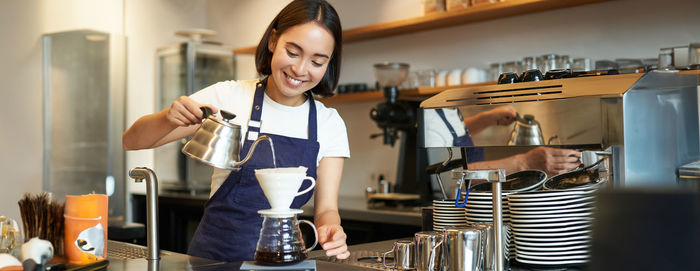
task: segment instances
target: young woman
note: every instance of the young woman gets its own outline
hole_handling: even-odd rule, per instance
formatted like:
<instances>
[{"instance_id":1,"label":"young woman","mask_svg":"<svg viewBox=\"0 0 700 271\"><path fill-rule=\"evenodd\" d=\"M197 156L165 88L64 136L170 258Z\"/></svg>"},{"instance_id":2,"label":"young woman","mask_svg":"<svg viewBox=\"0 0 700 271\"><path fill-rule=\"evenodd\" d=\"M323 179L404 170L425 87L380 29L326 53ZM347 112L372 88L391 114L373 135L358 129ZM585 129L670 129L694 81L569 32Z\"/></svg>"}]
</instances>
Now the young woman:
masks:
<instances>
[{"instance_id":1,"label":"young woman","mask_svg":"<svg viewBox=\"0 0 700 271\"><path fill-rule=\"evenodd\" d=\"M193 134L200 125L202 117L201 106L210 107L215 114L220 108L238 115L233 121L241 125L243 146L241 156L249 151L252 141L260 135L269 135L274 142L277 167L306 166L308 175L316 178L314 209L314 220L318 230L319 243L328 255L343 259L348 257L345 233L340 225L337 203L338 193L344 159L350 156L345 124L337 112L314 100L313 95L330 96L337 85L341 62L342 30L338 16L333 7L324 0L294 0L272 20L256 50L256 69L265 78L261 80L219 82L188 97L180 97L166 110L139 118L123 135L123 145L126 150L153 148ZM262 143L239 172L214 169L211 195L188 252L190 255L224 261L252 260L262 221L257 211L270 207L254 175L254 169L272 167L271 153ZM291 208L299 208L310 199L311 193L295 198Z\"/></svg>"}]
</instances>

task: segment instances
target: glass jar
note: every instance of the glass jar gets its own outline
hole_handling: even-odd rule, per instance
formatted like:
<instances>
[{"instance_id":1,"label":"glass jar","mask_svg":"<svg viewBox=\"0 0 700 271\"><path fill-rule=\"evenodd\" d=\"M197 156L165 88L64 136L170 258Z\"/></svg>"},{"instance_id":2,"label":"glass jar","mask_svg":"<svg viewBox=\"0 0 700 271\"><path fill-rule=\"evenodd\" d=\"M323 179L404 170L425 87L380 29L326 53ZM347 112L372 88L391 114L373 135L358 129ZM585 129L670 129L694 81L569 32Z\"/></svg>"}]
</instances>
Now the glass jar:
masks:
<instances>
[{"instance_id":1,"label":"glass jar","mask_svg":"<svg viewBox=\"0 0 700 271\"><path fill-rule=\"evenodd\" d=\"M571 69L571 65L572 63L571 59L569 55L562 55L559 62L558 69Z\"/></svg>"},{"instance_id":2,"label":"glass jar","mask_svg":"<svg viewBox=\"0 0 700 271\"><path fill-rule=\"evenodd\" d=\"M547 73L546 72L551 70L562 69L561 64L561 56L560 56L556 54L547 54L542 56L543 62L543 73Z\"/></svg>"},{"instance_id":3,"label":"glass jar","mask_svg":"<svg viewBox=\"0 0 700 271\"><path fill-rule=\"evenodd\" d=\"M532 56L528 56L528 57L523 58L522 63L522 69L525 71L535 69L540 69L539 64L537 61L537 57Z\"/></svg>"},{"instance_id":4,"label":"glass jar","mask_svg":"<svg viewBox=\"0 0 700 271\"><path fill-rule=\"evenodd\" d=\"M673 48L661 48L659 52L658 59L658 65L659 69L673 69L674 67L673 57L674 58Z\"/></svg>"},{"instance_id":5,"label":"glass jar","mask_svg":"<svg viewBox=\"0 0 700 271\"><path fill-rule=\"evenodd\" d=\"M417 71L418 83L420 87L435 87L436 85L436 71L433 69L428 69L426 70L421 70Z\"/></svg>"},{"instance_id":6,"label":"glass jar","mask_svg":"<svg viewBox=\"0 0 700 271\"><path fill-rule=\"evenodd\" d=\"M503 67L502 63L491 63L489 67L489 72L488 70L490 81L497 81L501 73L503 73Z\"/></svg>"},{"instance_id":7,"label":"glass jar","mask_svg":"<svg viewBox=\"0 0 700 271\"><path fill-rule=\"evenodd\" d=\"M589 58L577 58L573 60L573 62L570 68L574 71L591 71L595 69L592 60Z\"/></svg>"},{"instance_id":8,"label":"glass jar","mask_svg":"<svg viewBox=\"0 0 700 271\"><path fill-rule=\"evenodd\" d=\"M519 71L518 64L515 62L517 61L512 61L508 62L505 62L503 65L503 73L509 72L518 73Z\"/></svg>"}]
</instances>

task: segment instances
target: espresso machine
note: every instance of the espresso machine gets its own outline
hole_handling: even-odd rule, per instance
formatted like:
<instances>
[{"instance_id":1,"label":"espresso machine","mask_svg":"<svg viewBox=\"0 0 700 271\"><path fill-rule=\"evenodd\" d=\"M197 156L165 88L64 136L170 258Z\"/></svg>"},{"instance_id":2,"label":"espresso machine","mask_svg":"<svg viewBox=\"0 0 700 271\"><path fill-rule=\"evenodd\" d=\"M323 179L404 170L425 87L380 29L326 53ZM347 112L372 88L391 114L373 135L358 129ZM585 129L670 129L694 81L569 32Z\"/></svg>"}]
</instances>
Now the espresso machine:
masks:
<instances>
[{"instance_id":1,"label":"espresso machine","mask_svg":"<svg viewBox=\"0 0 700 271\"><path fill-rule=\"evenodd\" d=\"M464 115L474 115L504 105L512 105L519 114L537 120L542 138L541 143L527 143L531 146L543 145L572 149L598 151L609 155L605 162L613 187L674 187L679 185L678 168L700 158L700 137L698 118L698 76L668 71L654 71L646 73L604 75L584 74L568 78L452 89L444 91L422 102L419 114L429 117L436 109L449 110L458 109ZM513 129L507 126L492 126L473 136L473 146L455 146L454 141L446 140L451 135L445 135L444 122L419 117L419 129L422 135L421 147L461 147L463 157L467 149L481 147L487 152L522 151L524 147L509 144Z\"/></svg>"},{"instance_id":2,"label":"espresso machine","mask_svg":"<svg viewBox=\"0 0 700 271\"><path fill-rule=\"evenodd\" d=\"M483 148L485 153L505 152L512 154L523 152L538 146L573 149L604 154L605 179L615 192L622 188L682 188L678 174L679 168L700 158L700 136L698 112L698 75L687 75L666 71L638 74L599 75L588 73L576 75L572 73L566 78L453 89L447 90L422 102L419 112L419 129L423 147L460 148L464 162L468 153L475 148ZM504 105L511 105L518 113L518 120L514 126L492 126L476 134L471 134L472 144L451 140L455 135L445 129L446 124L460 119L459 116L472 116ZM501 214L501 188L499 183L504 182L504 178L486 178L496 171L467 169L467 163L463 162L462 168L452 172L459 180L484 179L492 183L494 238L496 244L501 244L505 233L500 226L503 222ZM496 270L503 270L503 246L496 246ZM434 117L437 109L446 116L440 119Z\"/></svg>"}]
</instances>

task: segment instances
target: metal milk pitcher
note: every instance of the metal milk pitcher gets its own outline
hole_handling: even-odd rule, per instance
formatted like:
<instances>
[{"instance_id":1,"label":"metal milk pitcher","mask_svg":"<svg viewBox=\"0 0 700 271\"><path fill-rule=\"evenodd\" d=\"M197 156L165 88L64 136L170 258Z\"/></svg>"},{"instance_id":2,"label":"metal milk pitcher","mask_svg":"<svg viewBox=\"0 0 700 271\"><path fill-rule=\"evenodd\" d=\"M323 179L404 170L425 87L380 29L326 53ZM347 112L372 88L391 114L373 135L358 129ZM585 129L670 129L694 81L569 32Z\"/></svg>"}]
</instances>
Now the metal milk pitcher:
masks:
<instances>
[{"instance_id":1,"label":"metal milk pitcher","mask_svg":"<svg viewBox=\"0 0 700 271\"><path fill-rule=\"evenodd\" d=\"M415 267L416 271L436 271L441 270L442 251L441 246L442 248L443 237L441 232L435 231L423 231L415 233L414 238L416 250L415 261Z\"/></svg>"},{"instance_id":2,"label":"metal milk pitcher","mask_svg":"<svg viewBox=\"0 0 700 271\"><path fill-rule=\"evenodd\" d=\"M482 229L474 227L446 227L443 233L443 241L442 245L443 253L443 270L456 271L472 271L481 270L483 259Z\"/></svg>"},{"instance_id":3,"label":"metal milk pitcher","mask_svg":"<svg viewBox=\"0 0 700 271\"><path fill-rule=\"evenodd\" d=\"M238 161L241 147L241 126L230 122L231 119L235 118L236 115L220 109L223 120L214 116L208 107L200 107L204 114L204 120L199 128L188 142L182 147L182 152L192 158L214 167L232 170L237 170L249 160L258 143L263 140L268 140L272 149L273 161L274 159L274 149L272 141L269 137L264 135L257 138L253 143L250 149L243 160Z\"/></svg>"}]
</instances>

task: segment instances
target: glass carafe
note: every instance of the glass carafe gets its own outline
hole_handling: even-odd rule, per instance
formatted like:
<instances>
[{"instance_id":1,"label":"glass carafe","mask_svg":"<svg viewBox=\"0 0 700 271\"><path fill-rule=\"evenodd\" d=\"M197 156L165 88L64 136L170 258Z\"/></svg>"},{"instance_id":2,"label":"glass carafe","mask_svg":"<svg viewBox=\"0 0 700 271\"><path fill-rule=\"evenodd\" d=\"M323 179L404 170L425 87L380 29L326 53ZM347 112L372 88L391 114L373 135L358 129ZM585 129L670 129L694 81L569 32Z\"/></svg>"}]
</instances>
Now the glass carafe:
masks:
<instances>
[{"instance_id":1,"label":"glass carafe","mask_svg":"<svg viewBox=\"0 0 700 271\"><path fill-rule=\"evenodd\" d=\"M307 253L313 249L316 245L318 236L316 229L313 223L307 220L297 220L296 214L277 214L273 215L267 214L263 214L264 217L259 239L257 243L254 259L256 264L263 265L284 265L297 263L302 261L307 258ZM310 225L314 232L315 237L313 245L306 249L299 226L300 223L305 223Z\"/></svg>"}]
</instances>

